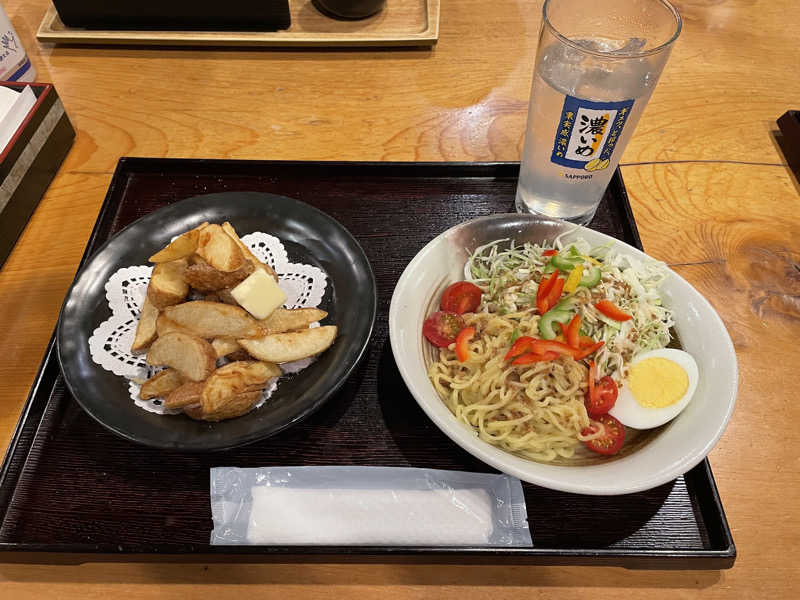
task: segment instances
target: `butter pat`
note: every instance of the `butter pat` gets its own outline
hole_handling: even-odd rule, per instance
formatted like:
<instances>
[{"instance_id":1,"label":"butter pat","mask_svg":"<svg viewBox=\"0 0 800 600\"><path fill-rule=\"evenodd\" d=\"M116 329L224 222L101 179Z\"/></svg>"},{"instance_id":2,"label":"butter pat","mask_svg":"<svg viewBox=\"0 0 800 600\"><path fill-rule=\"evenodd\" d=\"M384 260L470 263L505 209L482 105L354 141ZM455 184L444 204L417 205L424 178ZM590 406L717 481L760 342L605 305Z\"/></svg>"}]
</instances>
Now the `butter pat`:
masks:
<instances>
[{"instance_id":1,"label":"butter pat","mask_svg":"<svg viewBox=\"0 0 800 600\"><path fill-rule=\"evenodd\" d=\"M287 298L285 294L273 278L262 269L258 269L231 290L231 294L240 306L246 310L254 317L259 320L267 318L273 311L284 304Z\"/></svg>"}]
</instances>

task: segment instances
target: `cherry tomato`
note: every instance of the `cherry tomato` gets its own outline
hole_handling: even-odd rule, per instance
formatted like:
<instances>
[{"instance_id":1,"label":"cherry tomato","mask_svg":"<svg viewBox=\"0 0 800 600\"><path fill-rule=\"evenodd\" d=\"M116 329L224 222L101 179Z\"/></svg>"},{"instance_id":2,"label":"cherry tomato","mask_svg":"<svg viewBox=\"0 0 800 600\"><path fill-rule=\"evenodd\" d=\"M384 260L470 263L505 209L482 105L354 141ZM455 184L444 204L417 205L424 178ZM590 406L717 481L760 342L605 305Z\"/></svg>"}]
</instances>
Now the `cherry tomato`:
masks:
<instances>
[{"instance_id":1,"label":"cherry tomato","mask_svg":"<svg viewBox=\"0 0 800 600\"><path fill-rule=\"evenodd\" d=\"M463 328L465 324L463 318L459 315L452 312L438 311L428 317L423 324L423 334L430 342L439 347L446 347L455 342L456 337Z\"/></svg>"},{"instance_id":2,"label":"cherry tomato","mask_svg":"<svg viewBox=\"0 0 800 600\"><path fill-rule=\"evenodd\" d=\"M610 415L606 414L595 419L604 426L605 431L603 436L592 440L586 441L585 444L589 449L595 452L606 455L612 455L617 453L623 445L625 436L625 431L624 427L617 419ZM583 435L587 435L597 430L596 426L593 425L581 431Z\"/></svg>"},{"instance_id":3,"label":"cherry tomato","mask_svg":"<svg viewBox=\"0 0 800 600\"><path fill-rule=\"evenodd\" d=\"M609 412L614 406L616 402L618 394L618 389L616 384L610 376L605 376L595 383L593 392L587 391L585 395L585 404L588 415L592 418L596 418Z\"/></svg>"},{"instance_id":4,"label":"cherry tomato","mask_svg":"<svg viewBox=\"0 0 800 600\"><path fill-rule=\"evenodd\" d=\"M451 285L443 292L440 305L441 310L455 313L460 315L466 312L474 312L478 307L480 303L482 295L481 289L476 285L470 282L464 281L460 281Z\"/></svg>"}]
</instances>

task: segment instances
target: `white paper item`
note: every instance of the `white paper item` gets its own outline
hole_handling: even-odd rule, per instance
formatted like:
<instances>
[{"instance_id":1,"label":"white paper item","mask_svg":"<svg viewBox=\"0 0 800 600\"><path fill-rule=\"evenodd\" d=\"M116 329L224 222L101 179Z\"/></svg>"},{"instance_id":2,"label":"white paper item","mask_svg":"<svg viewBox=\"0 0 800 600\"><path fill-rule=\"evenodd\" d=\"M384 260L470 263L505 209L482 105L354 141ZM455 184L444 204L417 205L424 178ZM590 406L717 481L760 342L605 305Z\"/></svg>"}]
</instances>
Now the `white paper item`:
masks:
<instances>
[{"instance_id":1,"label":"white paper item","mask_svg":"<svg viewBox=\"0 0 800 600\"><path fill-rule=\"evenodd\" d=\"M278 466L253 468L215 467L210 470L210 503L214 526L210 538L212 545L321 546L528 547L532 545L523 490L519 480L506 475L402 467L332 466Z\"/></svg>"},{"instance_id":2,"label":"white paper item","mask_svg":"<svg viewBox=\"0 0 800 600\"><path fill-rule=\"evenodd\" d=\"M0 152L3 151L26 117L36 103L36 97L30 86L26 86L20 93L8 87L0 86Z\"/></svg>"},{"instance_id":3,"label":"white paper item","mask_svg":"<svg viewBox=\"0 0 800 600\"><path fill-rule=\"evenodd\" d=\"M446 546L486 545L492 532L492 507L488 493L480 489L449 490L445 489L415 490L371 489L293 489L282 487L261 486L252 489L252 505L247 534L247 543L263 545L423 545Z\"/></svg>"},{"instance_id":4,"label":"white paper item","mask_svg":"<svg viewBox=\"0 0 800 600\"><path fill-rule=\"evenodd\" d=\"M153 266L145 265L121 267L112 274L105 285L106 297L111 315L94 330L89 340L90 354L94 362L104 369L128 380L128 389L131 401L144 410L158 414L176 414L182 410L166 410L160 398L142 400L139 395L142 382L161 369L147 365L145 354L134 354L130 351ZM290 262L282 242L274 236L260 232L253 232L241 238L258 259L270 265L277 273L280 285L287 297L285 308L317 307L323 299L327 285L327 275L316 266ZM296 373L314 362L314 357L280 365L283 373ZM277 380L273 380L263 393L262 398L253 408L259 408L277 390ZM220 359L222 365L226 359Z\"/></svg>"}]
</instances>

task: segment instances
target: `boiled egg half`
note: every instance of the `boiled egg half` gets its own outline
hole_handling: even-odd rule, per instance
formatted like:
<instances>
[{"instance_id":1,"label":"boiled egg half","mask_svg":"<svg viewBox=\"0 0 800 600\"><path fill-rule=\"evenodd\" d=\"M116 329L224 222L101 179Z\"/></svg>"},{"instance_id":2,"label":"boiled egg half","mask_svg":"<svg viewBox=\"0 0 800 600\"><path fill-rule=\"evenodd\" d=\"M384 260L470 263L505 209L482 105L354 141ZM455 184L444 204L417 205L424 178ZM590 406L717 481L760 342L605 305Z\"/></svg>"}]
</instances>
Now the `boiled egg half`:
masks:
<instances>
[{"instance_id":1,"label":"boiled egg half","mask_svg":"<svg viewBox=\"0 0 800 600\"><path fill-rule=\"evenodd\" d=\"M642 353L631 362L627 378L619 390L618 397L614 406L609 413L625 425L637 429L648 429L660 426L674 418L688 405L695 391L698 381L698 369L694 358L686 352L676 349L665 348Z\"/></svg>"}]
</instances>

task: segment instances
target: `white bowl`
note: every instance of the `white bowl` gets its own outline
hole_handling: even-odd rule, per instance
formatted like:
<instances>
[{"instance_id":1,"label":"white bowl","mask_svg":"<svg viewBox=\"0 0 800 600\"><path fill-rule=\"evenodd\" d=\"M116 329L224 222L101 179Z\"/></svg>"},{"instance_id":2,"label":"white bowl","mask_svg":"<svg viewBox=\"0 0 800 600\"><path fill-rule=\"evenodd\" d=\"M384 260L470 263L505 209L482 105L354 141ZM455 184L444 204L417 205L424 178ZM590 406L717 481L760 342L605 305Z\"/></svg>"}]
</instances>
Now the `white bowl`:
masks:
<instances>
[{"instance_id":1,"label":"white bowl","mask_svg":"<svg viewBox=\"0 0 800 600\"><path fill-rule=\"evenodd\" d=\"M390 336L393 353L401 375L416 401L437 426L456 443L476 457L500 471L537 485L567 492L597 495L625 494L649 489L673 480L699 463L711 450L722 434L732 414L737 393L738 375L736 356L727 330L716 312L704 297L672 270L662 289L663 302L674 309L675 327L683 348L696 359L700 375L694 398L683 412L647 443L624 457L586 466L560 466L532 461L514 455L480 440L470 428L457 421L439 397L427 376L424 355L423 320L432 312L441 292L447 284L463 279L463 268L471 250L496 239L511 238L518 242L552 242L557 235L569 231L564 241L581 237L594 246L613 241L619 253L645 258L644 253L605 234L559 221L518 214L501 214L481 218L458 225L441 234L423 248L408 265L397 283L391 302L389 317Z\"/></svg>"}]
</instances>

